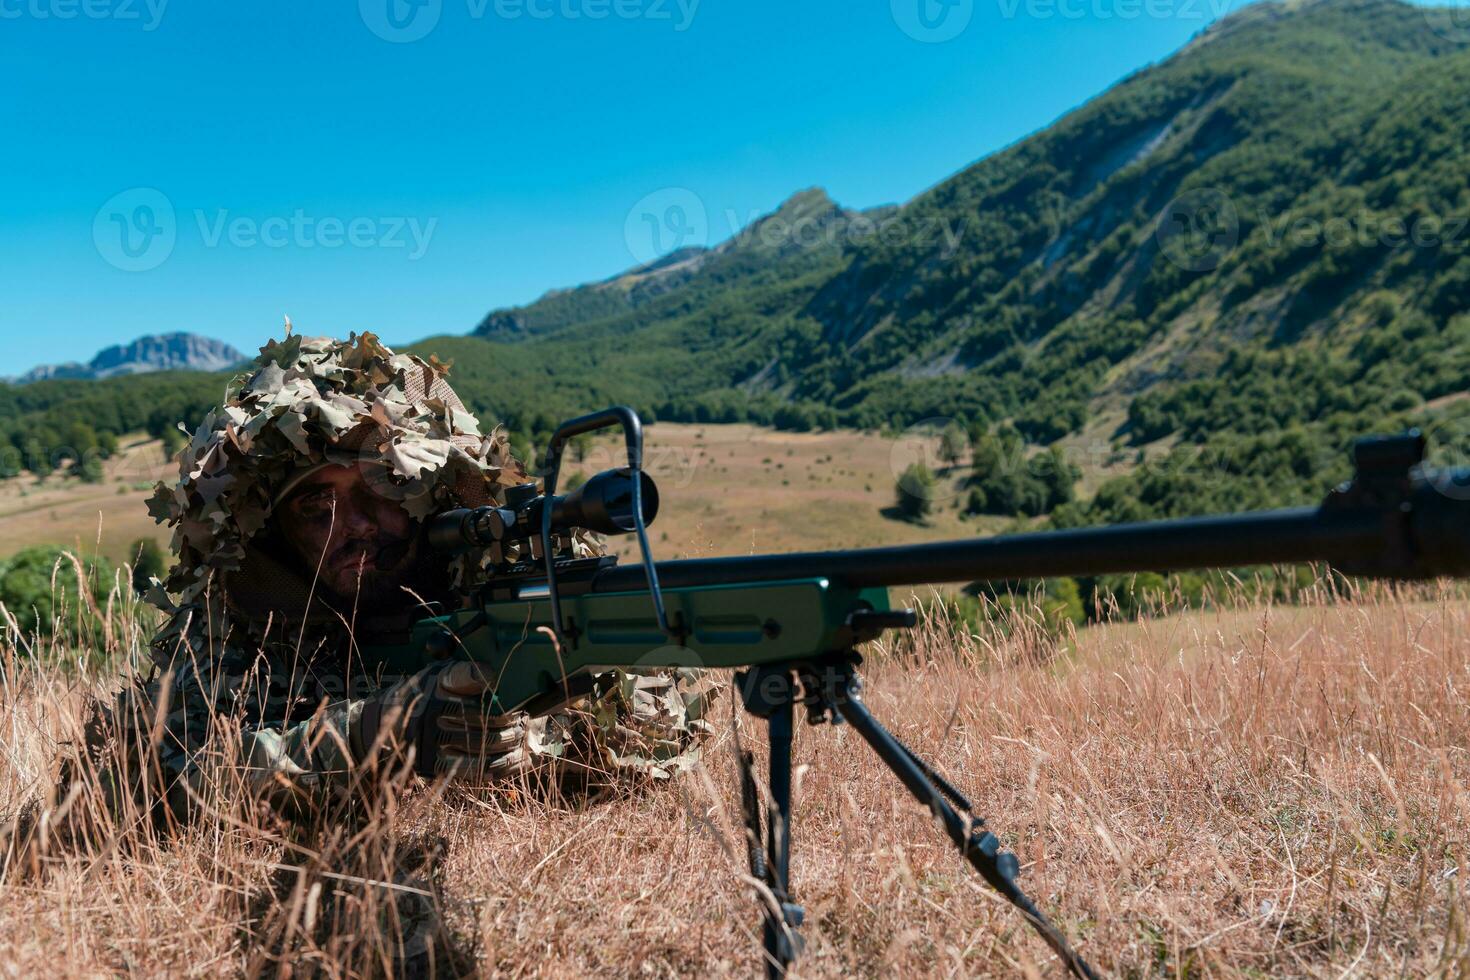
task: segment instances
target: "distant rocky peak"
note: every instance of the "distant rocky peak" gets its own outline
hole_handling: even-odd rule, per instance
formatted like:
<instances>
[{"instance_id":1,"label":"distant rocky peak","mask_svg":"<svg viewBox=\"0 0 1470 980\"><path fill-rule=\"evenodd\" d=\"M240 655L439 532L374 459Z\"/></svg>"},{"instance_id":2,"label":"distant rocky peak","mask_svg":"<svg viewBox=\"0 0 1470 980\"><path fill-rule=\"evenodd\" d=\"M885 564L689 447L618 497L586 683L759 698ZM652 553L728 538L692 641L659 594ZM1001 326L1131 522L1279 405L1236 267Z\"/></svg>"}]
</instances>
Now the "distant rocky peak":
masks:
<instances>
[{"instance_id":1,"label":"distant rocky peak","mask_svg":"<svg viewBox=\"0 0 1470 980\"><path fill-rule=\"evenodd\" d=\"M87 364L73 362L35 367L15 380L22 383L59 378L99 379L121 375L173 370L184 370L209 372L227 370L247 360L245 355L224 342L186 332L176 332L138 338L126 344L115 345L102 350Z\"/></svg>"}]
</instances>

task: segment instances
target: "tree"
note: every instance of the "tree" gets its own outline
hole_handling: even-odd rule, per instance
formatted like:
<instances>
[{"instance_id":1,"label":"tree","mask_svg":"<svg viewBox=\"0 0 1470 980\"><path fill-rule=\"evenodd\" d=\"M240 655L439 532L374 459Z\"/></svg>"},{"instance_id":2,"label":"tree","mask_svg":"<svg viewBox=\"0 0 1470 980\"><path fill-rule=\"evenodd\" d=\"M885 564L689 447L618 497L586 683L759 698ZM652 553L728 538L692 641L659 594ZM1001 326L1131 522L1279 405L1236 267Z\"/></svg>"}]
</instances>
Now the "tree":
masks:
<instances>
[{"instance_id":1,"label":"tree","mask_svg":"<svg viewBox=\"0 0 1470 980\"><path fill-rule=\"evenodd\" d=\"M932 473L921 461L910 465L900 477L897 483L897 504L900 513L909 520L921 520L932 511L936 482Z\"/></svg>"},{"instance_id":2,"label":"tree","mask_svg":"<svg viewBox=\"0 0 1470 980\"><path fill-rule=\"evenodd\" d=\"M967 503L967 510L972 513L985 513L1009 516L1041 516L1075 500L1075 485L1081 476L1080 469L1067 460L1059 447L1053 446L1046 451L1035 455L1018 466L995 465L982 470L978 464L980 455L977 451L977 465L970 482L972 486ZM983 448L987 459L992 458L996 451L988 442Z\"/></svg>"},{"instance_id":3,"label":"tree","mask_svg":"<svg viewBox=\"0 0 1470 980\"><path fill-rule=\"evenodd\" d=\"M592 437L586 433L573 437L568 444L572 458L575 462L580 463L584 462L592 444Z\"/></svg>"},{"instance_id":4,"label":"tree","mask_svg":"<svg viewBox=\"0 0 1470 980\"><path fill-rule=\"evenodd\" d=\"M1005 448L998 437L987 430L983 430L972 443L972 466L976 479L986 479L998 473L1006 463Z\"/></svg>"},{"instance_id":5,"label":"tree","mask_svg":"<svg viewBox=\"0 0 1470 980\"><path fill-rule=\"evenodd\" d=\"M1039 455L1030 461L1029 468L1046 488L1047 492L1046 510L1050 511L1063 504L1071 502L1075 497L1075 484L1081 477L1081 469L1068 461L1058 446L1051 446L1047 452Z\"/></svg>"},{"instance_id":6,"label":"tree","mask_svg":"<svg viewBox=\"0 0 1470 980\"><path fill-rule=\"evenodd\" d=\"M75 471L81 480L88 483L102 483L105 479L105 472L101 457L95 449L85 454L75 467Z\"/></svg>"},{"instance_id":7,"label":"tree","mask_svg":"<svg viewBox=\"0 0 1470 980\"><path fill-rule=\"evenodd\" d=\"M96 430L88 423L77 421L70 424L66 429L65 445L61 448L69 455L79 460L85 457L99 445L99 440Z\"/></svg>"},{"instance_id":8,"label":"tree","mask_svg":"<svg viewBox=\"0 0 1470 980\"><path fill-rule=\"evenodd\" d=\"M168 459L173 459L184 446L185 440L183 433L173 426L167 426L160 430L159 438L162 442L164 454Z\"/></svg>"},{"instance_id":9,"label":"tree","mask_svg":"<svg viewBox=\"0 0 1470 980\"><path fill-rule=\"evenodd\" d=\"M44 481L52 472L51 455L45 443L39 439L33 437L26 440L23 451L24 466L40 480Z\"/></svg>"},{"instance_id":10,"label":"tree","mask_svg":"<svg viewBox=\"0 0 1470 980\"><path fill-rule=\"evenodd\" d=\"M951 422L942 432L938 451L940 458L951 466L958 465L970 448L970 441L966 429L956 422Z\"/></svg>"}]
</instances>

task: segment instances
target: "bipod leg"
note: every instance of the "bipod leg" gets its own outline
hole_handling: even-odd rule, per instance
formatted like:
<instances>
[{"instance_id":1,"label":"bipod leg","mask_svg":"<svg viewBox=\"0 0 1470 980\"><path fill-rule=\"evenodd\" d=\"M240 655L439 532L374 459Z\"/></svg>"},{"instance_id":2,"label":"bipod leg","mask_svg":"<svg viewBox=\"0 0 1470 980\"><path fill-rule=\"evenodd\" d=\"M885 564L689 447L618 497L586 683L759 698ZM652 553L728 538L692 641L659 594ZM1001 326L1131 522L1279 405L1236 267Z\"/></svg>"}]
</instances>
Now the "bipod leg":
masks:
<instances>
[{"instance_id":1,"label":"bipod leg","mask_svg":"<svg viewBox=\"0 0 1470 980\"><path fill-rule=\"evenodd\" d=\"M1095 980L1096 975L1091 968L1070 946L1065 938L1014 882L1020 865L1014 855L1001 851L998 839L983 828L984 821L969 811L968 801L932 768L883 727L868 711L856 694L857 678L849 671L838 683L827 688L826 697L830 704L874 750L917 799L929 807L965 857L989 884L1021 911L1036 930L1076 977ZM951 799L967 812L962 814L950 803Z\"/></svg>"},{"instance_id":2,"label":"bipod leg","mask_svg":"<svg viewBox=\"0 0 1470 980\"><path fill-rule=\"evenodd\" d=\"M749 754L743 754L742 795L748 832L752 875L768 885L772 902L762 901L763 941L768 978L783 978L803 947L796 929L803 923L803 907L790 901L789 868L791 820L791 784L795 679L790 669L763 667L737 674L737 683L748 711L767 720L770 751L768 776L771 801L766 817L764 855L759 854L760 820L759 803Z\"/></svg>"},{"instance_id":3,"label":"bipod leg","mask_svg":"<svg viewBox=\"0 0 1470 980\"><path fill-rule=\"evenodd\" d=\"M768 720L770 748L769 773L772 807L767 826L767 857L770 887L781 914L780 922L770 909L766 911L764 944L768 957L768 976L782 978L800 950L800 941L794 930L802 923L803 909L790 901L789 873L792 755L793 733L793 705L787 701Z\"/></svg>"},{"instance_id":4,"label":"bipod leg","mask_svg":"<svg viewBox=\"0 0 1470 980\"><path fill-rule=\"evenodd\" d=\"M769 885L770 881L764 841L765 835L761 813L761 801L754 774L754 754L740 749L742 811L747 833L747 856L752 878Z\"/></svg>"}]
</instances>

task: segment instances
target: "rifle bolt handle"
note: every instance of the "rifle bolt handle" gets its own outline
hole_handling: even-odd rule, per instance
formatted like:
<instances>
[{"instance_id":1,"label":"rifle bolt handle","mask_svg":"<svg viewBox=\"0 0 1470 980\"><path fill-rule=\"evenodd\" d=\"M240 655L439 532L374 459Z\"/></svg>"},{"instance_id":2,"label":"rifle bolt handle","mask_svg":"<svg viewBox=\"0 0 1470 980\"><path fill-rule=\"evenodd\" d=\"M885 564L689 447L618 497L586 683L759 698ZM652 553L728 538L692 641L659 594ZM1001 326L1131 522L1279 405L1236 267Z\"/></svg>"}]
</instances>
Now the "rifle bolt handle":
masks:
<instances>
[{"instance_id":1,"label":"rifle bolt handle","mask_svg":"<svg viewBox=\"0 0 1470 980\"><path fill-rule=\"evenodd\" d=\"M917 613L912 609L902 609L881 611L875 610L858 610L851 614L849 624L853 630L863 633L876 633L883 630L913 628L917 623Z\"/></svg>"}]
</instances>

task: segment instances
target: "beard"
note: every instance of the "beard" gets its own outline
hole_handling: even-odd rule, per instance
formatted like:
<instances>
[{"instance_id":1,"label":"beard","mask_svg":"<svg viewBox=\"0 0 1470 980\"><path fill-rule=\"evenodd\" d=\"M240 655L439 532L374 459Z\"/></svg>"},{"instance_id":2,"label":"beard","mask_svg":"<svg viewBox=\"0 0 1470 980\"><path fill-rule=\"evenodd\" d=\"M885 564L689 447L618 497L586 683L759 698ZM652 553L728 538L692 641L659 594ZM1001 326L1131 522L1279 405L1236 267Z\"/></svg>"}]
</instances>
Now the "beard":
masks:
<instances>
[{"instance_id":1,"label":"beard","mask_svg":"<svg viewBox=\"0 0 1470 980\"><path fill-rule=\"evenodd\" d=\"M369 539L357 539L345 542L330 554L322 567L321 584L346 604L387 604L394 607L409 606L416 601L407 589L421 594L432 579L417 538L406 539L388 535L379 535Z\"/></svg>"}]
</instances>

